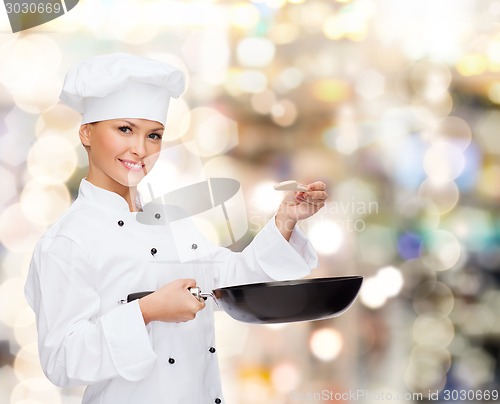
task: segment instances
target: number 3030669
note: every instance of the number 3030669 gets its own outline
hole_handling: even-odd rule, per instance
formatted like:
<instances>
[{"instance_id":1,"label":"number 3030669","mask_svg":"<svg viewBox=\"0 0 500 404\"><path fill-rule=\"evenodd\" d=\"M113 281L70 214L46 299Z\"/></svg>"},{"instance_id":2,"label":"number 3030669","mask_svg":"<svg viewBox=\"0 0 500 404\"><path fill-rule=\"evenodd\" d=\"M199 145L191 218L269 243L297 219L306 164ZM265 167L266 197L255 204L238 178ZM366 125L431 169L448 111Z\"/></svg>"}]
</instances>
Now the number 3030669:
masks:
<instances>
[{"instance_id":1,"label":"number 3030669","mask_svg":"<svg viewBox=\"0 0 500 404\"><path fill-rule=\"evenodd\" d=\"M53 4L49 2L41 2L39 3L4 3L8 14L22 14L32 14L36 13L41 14L49 14L53 13L58 14L64 11L60 3L55 3Z\"/></svg>"},{"instance_id":2,"label":"number 3030669","mask_svg":"<svg viewBox=\"0 0 500 404\"><path fill-rule=\"evenodd\" d=\"M494 401L498 400L499 396L498 390L442 390L442 398L446 401L450 400L455 401L459 400L464 401L475 401L479 400L490 401Z\"/></svg>"}]
</instances>

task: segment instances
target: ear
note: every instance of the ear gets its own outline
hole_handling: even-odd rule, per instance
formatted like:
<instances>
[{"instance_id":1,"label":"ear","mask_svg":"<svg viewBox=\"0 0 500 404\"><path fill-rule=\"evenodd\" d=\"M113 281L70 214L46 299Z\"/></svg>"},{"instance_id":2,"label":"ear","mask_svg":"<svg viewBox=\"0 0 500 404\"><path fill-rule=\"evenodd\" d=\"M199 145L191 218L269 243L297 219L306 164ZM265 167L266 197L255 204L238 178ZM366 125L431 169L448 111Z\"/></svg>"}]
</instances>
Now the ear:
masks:
<instances>
[{"instance_id":1,"label":"ear","mask_svg":"<svg viewBox=\"0 0 500 404\"><path fill-rule=\"evenodd\" d=\"M87 123L80 126L79 135L82 145L86 147L89 147L91 143L91 139L92 125Z\"/></svg>"}]
</instances>

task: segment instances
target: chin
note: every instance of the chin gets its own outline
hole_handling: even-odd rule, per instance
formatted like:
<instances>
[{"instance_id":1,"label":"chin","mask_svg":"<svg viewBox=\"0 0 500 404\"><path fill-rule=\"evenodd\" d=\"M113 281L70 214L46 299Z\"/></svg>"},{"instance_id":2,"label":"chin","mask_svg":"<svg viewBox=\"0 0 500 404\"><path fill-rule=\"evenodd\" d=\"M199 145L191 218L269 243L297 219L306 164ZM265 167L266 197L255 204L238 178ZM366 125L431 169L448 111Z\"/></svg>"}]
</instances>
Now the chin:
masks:
<instances>
[{"instance_id":1,"label":"chin","mask_svg":"<svg viewBox=\"0 0 500 404\"><path fill-rule=\"evenodd\" d=\"M138 185L139 183L145 176L143 173L135 173L127 176L119 181L118 181L121 185L129 187L134 187Z\"/></svg>"}]
</instances>

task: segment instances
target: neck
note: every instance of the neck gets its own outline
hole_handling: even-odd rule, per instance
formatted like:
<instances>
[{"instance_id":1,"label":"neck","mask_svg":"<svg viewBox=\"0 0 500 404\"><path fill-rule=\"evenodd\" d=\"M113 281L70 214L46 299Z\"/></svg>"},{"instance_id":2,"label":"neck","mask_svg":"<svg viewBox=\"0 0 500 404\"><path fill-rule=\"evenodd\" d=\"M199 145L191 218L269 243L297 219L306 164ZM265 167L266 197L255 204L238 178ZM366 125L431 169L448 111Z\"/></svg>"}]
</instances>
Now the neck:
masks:
<instances>
[{"instance_id":1,"label":"neck","mask_svg":"<svg viewBox=\"0 0 500 404\"><path fill-rule=\"evenodd\" d=\"M117 194L124 198L128 205L131 212L139 211L138 210L135 203L137 194L137 186L129 186L123 185L113 181L103 181L93 177L90 171L85 179L94 185L109 191Z\"/></svg>"},{"instance_id":2,"label":"neck","mask_svg":"<svg viewBox=\"0 0 500 404\"><path fill-rule=\"evenodd\" d=\"M129 211L134 212L138 210L135 203L137 194L137 189L134 185L129 187L123 187L123 189L112 191L123 197L127 202L129 206Z\"/></svg>"}]
</instances>

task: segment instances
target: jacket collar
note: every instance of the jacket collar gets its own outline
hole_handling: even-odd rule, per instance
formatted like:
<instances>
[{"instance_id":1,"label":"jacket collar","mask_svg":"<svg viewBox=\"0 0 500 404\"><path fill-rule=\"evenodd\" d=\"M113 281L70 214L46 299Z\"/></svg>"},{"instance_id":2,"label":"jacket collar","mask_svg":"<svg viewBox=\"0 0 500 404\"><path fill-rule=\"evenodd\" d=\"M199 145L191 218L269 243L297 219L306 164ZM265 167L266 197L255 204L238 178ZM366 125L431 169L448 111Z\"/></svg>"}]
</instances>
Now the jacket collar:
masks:
<instances>
[{"instance_id":1,"label":"jacket collar","mask_svg":"<svg viewBox=\"0 0 500 404\"><path fill-rule=\"evenodd\" d=\"M130 212L128 203L124 198L116 193L99 187L93 184L85 178L80 183L78 198L92 205L103 209L107 209ZM137 194L136 207L141 208L140 198Z\"/></svg>"}]
</instances>

